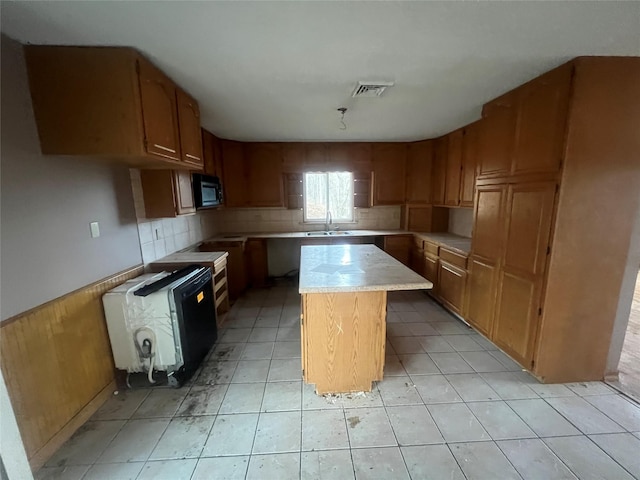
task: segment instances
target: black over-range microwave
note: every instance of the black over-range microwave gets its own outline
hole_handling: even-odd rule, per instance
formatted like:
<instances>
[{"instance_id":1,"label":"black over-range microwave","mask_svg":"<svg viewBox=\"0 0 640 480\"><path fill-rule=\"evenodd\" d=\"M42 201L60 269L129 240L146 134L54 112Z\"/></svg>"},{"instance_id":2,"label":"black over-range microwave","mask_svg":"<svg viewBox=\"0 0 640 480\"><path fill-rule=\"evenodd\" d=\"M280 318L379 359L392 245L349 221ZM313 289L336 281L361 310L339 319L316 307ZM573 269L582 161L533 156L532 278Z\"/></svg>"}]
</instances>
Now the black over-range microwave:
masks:
<instances>
[{"instance_id":1,"label":"black over-range microwave","mask_svg":"<svg viewBox=\"0 0 640 480\"><path fill-rule=\"evenodd\" d=\"M219 177L210 176L199 174L193 174L193 179L194 199L196 204L196 208L201 208L221 205L223 201L221 183Z\"/></svg>"}]
</instances>

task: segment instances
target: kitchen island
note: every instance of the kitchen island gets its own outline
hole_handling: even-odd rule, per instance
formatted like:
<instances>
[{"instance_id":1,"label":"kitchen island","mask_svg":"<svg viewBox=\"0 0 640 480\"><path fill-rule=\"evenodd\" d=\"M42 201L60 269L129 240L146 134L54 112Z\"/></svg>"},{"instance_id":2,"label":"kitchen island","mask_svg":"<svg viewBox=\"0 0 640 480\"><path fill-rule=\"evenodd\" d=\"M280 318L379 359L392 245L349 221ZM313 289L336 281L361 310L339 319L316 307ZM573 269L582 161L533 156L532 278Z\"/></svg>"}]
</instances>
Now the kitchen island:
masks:
<instances>
[{"instance_id":1,"label":"kitchen island","mask_svg":"<svg viewBox=\"0 0 640 480\"><path fill-rule=\"evenodd\" d=\"M374 245L315 245L302 247L301 254L299 292L302 296L301 332L303 377L306 383L316 384L316 394L371 391L373 381L381 380L383 376L385 353L387 291L429 289L433 287L432 283L414 272Z\"/></svg>"}]
</instances>

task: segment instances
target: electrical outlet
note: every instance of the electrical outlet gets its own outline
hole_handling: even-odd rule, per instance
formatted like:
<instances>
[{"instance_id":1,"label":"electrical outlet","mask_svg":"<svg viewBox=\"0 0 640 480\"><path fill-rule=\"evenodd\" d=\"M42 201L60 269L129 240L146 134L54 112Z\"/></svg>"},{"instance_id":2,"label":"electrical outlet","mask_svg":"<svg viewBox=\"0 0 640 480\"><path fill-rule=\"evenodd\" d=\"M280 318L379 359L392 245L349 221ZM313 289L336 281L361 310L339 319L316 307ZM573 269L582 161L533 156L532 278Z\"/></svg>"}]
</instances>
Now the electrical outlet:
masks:
<instances>
[{"instance_id":1,"label":"electrical outlet","mask_svg":"<svg viewBox=\"0 0 640 480\"><path fill-rule=\"evenodd\" d=\"M99 222L91 222L90 225L91 238L96 238L100 236Z\"/></svg>"}]
</instances>

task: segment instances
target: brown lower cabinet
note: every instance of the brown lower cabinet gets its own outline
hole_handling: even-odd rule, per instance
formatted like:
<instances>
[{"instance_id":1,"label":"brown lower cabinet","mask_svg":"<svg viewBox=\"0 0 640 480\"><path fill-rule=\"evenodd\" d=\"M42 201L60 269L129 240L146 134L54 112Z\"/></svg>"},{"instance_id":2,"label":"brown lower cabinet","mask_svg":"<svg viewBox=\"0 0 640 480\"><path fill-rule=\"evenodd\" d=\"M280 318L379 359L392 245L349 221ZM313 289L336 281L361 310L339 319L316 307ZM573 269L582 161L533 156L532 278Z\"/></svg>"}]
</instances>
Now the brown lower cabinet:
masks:
<instances>
[{"instance_id":1,"label":"brown lower cabinet","mask_svg":"<svg viewBox=\"0 0 640 480\"><path fill-rule=\"evenodd\" d=\"M392 235L384 237L384 246L383 250L390 255L398 260L405 265L410 266L410 256L411 246L413 239L413 235L409 234L407 235Z\"/></svg>"},{"instance_id":2,"label":"brown lower cabinet","mask_svg":"<svg viewBox=\"0 0 640 480\"><path fill-rule=\"evenodd\" d=\"M249 282L252 287L262 288L268 286L268 267L267 244L267 240L260 238L249 238L246 243L246 265Z\"/></svg>"},{"instance_id":3,"label":"brown lower cabinet","mask_svg":"<svg viewBox=\"0 0 640 480\"><path fill-rule=\"evenodd\" d=\"M467 256L460 251L451 249L428 240L422 240L419 236L414 236L414 241L411 252L411 268L434 284L433 288L428 292L443 304L449 310L464 318L465 314L465 298L467 282ZM420 261L416 260L420 254Z\"/></svg>"},{"instance_id":4,"label":"brown lower cabinet","mask_svg":"<svg viewBox=\"0 0 640 480\"><path fill-rule=\"evenodd\" d=\"M420 275L424 276L424 249L423 247L424 241L418 237L414 236L413 241L410 252L409 264L410 268Z\"/></svg>"},{"instance_id":5,"label":"brown lower cabinet","mask_svg":"<svg viewBox=\"0 0 640 480\"><path fill-rule=\"evenodd\" d=\"M466 312L465 319L470 324L486 336L490 336L495 302L495 296L497 280L496 268L496 264L476 256L472 256L469 261L467 284Z\"/></svg>"},{"instance_id":6,"label":"brown lower cabinet","mask_svg":"<svg viewBox=\"0 0 640 480\"><path fill-rule=\"evenodd\" d=\"M248 281L246 262L246 245L244 240L231 240L227 241L216 241L206 242L200 245L199 251L211 252L212 251L227 251L229 255L227 259L227 278L229 297L230 301L232 302L238 299L248 286Z\"/></svg>"},{"instance_id":7,"label":"brown lower cabinet","mask_svg":"<svg viewBox=\"0 0 640 480\"><path fill-rule=\"evenodd\" d=\"M437 273L437 284L438 286L437 295L444 304L452 311L464 317L464 303L467 272L466 273L467 256L453 251L441 246L439 250L439 257Z\"/></svg>"}]
</instances>

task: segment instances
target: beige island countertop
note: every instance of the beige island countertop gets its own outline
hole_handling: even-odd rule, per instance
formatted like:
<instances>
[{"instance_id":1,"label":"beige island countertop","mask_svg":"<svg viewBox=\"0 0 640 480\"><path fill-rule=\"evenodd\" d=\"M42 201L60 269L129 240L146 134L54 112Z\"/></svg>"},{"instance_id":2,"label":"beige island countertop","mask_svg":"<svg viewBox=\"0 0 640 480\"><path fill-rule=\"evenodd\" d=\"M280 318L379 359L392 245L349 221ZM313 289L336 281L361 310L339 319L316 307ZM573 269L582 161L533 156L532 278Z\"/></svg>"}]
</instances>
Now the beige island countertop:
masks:
<instances>
[{"instance_id":1,"label":"beige island countertop","mask_svg":"<svg viewBox=\"0 0 640 480\"><path fill-rule=\"evenodd\" d=\"M384 371L386 331L387 290L432 289L432 283L414 272L375 246L366 245L316 245L302 246L299 291L302 295L301 342L303 380L314 385L317 394L371 391L372 382L382 380Z\"/></svg>"},{"instance_id":2,"label":"beige island countertop","mask_svg":"<svg viewBox=\"0 0 640 480\"><path fill-rule=\"evenodd\" d=\"M300 268L299 293L303 294L312 293L324 293L429 289L433 288L433 284L378 248L374 245L324 245L302 246Z\"/></svg>"}]
</instances>

